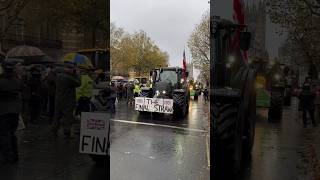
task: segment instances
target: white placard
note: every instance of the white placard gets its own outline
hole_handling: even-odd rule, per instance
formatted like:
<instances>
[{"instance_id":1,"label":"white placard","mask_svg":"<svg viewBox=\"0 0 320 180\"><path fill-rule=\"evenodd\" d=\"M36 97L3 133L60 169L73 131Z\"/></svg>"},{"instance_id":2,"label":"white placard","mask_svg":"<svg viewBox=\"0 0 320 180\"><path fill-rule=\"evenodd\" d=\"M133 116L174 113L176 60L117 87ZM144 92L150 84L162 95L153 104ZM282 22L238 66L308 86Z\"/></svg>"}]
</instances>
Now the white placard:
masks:
<instances>
[{"instance_id":1,"label":"white placard","mask_svg":"<svg viewBox=\"0 0 320 180\"><path fill-rule=\"evenodd\" d=\"M156 112L160 113L173 114L173 99L168 99L152 98L140 97L136 97L135 100L135 110L139 111Z\"/></svg>"},{"instance_id":2,"label":"white placard","mask_svg":"<svg viewBox=\"0 0 320 180\"><path fill-rule=\"evenodd\" d=\"M109 113L86 112L85 112L81 112L81 124L80 139L80 143L79 152L82 153L91 154L102 155L106 155L108 150L108 136L110 117L111 117Z\"/></svg>"}]
</instances>

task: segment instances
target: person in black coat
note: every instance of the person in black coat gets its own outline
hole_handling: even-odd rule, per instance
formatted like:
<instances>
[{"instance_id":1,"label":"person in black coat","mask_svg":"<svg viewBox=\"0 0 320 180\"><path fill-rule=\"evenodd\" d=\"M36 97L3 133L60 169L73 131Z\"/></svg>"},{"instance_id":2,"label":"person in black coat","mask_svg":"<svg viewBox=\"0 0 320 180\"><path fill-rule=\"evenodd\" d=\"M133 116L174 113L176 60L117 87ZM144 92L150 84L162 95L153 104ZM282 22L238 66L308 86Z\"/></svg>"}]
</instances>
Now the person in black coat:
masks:
<instances>
[{"instance_id":1,"label":"person in black coat","mask_svg":"<svg viewBox=\"0 0 320 180\"><path fill-rule=\"evenodd\" d=\"M311 85L309 82L305 82L307 83L304 83L303 88L299 96L300 101L302 110L303 112L303 123L305 128L307 125L307 113L309 113L313 126L316 126L315 117L314 118L315 108L315 101L316 95L311 89Z\"/></svg>"},{"instance_id":2,"label":"person in black coat","mask_svg":"<svg viewBox=\"0 0 320 180\"><path fill-rule=\"evenodd\" d=\"M19 158L18 153L17 138L15 134L18 126L19 119L19 115L22 109L22 100L21 96L22 88L22 84L20 80L16 76L14 72L14 65L9 63L3 63L2 67L4 71L0 76L0 161L5 164L9 163L13 163L17 162Z\"/></svg>"}]
</instances>

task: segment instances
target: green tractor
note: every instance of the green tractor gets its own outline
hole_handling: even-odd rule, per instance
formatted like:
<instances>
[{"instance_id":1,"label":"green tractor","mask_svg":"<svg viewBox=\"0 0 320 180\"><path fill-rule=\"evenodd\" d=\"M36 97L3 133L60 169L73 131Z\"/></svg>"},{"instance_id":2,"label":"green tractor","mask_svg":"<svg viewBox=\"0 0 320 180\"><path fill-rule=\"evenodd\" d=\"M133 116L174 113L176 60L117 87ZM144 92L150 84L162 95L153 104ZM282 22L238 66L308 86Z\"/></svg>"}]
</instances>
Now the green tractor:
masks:
<instances>
[{"instance_id":1,"label":"green tractor","mask_svg":"<svg viewBox=\"0 0 320 180\"><path fill-rule=\"evenodd\" d=\"M292 79L290 75L289 77L290 72L290 68L284 64L278 62L272 61L265 61L261 59L256 59L249 65L256 69L257 73L256 83L257 99L257 107L269 108L268 115L269 120L281 120L283 111L283 106L291 106Z\"/></svg>"},{"instance_id":2,"label":"green tractor","mask_svg":"<svg viewBox=\"0 0 320 180\"><path fill-rule=\"evenodd\" d=\"M152 78L152 88L148 87L141 88L140 97L157 98L166 99L173 99L173 115L176 117L184 117L188 114L189 106L190 92L188 88L187 82L183 78L183 69L178 67L164 67L162 68L157 68L151 71L150 75ZM187 74L188 77L188 71Z\"/></svg>"},{"instance_id":3,"label":"green tractor","mask_svg":"<svg viewBox=\"0 0 320 180\"><path fill-rule=\"evenodd\" d=\"M189 83L190 97L193 97L194 100L198 100L198 98L201 94L201 84L198 82L191 80L190 79Z\"/></svg>"}]
</instances>

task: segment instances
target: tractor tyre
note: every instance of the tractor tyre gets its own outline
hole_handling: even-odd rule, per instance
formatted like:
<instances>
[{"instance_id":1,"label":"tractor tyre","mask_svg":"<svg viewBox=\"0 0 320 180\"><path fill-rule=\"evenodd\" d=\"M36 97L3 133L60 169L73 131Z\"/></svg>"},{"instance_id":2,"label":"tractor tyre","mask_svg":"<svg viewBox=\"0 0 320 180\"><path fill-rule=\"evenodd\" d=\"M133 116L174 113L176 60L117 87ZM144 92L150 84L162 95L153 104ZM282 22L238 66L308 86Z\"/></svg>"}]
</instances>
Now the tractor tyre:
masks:
<instances>
[{"instance_id":1,"label":"tractor tyre","mask_svg":"<svg viewBox=\"0 0 320 180\"><path fill-rule=\"evenodd\" d=\"M213 103L211 110L214 119L212 135L214 144L213 145L213 157L215 157L214 166L214 175L216 179L228 179L232 177L240 172L242 157L242 126L239 122L238 113L242 111L239 108L240 106L236 104L229 104Z\"/></svg>"},{"instance_id":2,"label":"tractor tyre","mask_svg":"<svg viewBox=\"0 0 320 180\"><path fill-rule=\"evenodd\" d=\"M182 118L186 116L187 114L188 109L187 106L187 102L184 94L176 93L178 94L173 94L173 102L174 100L173 109L174 109L173 112L174 116Z\"/></svg>"},{"instance_id":3,"label":"tractor tyre","mask_svg":"<svg viewBox=\"0 0 320 180\"><path fill-rule=\"evenodd\" d=\"M271 94L270 107L268 113L268 117L269 121L276 121L281 119L282 118L283 108L283 97L280 92L272 92Z\"/></svg>"},{"instance_id":4,"label":"tractor tyre","mask_svg":"<svg viewBox=\"0 0 320 180\"><path fill-rule=\"evenodd\" d=\"M194 100L197 101L198 100L198 96L197 92L194 96Z\"/></svg>"},{"instance_id":5,"label":"tractor tyre","mask_svg":"<svg viewBox=\"0 0 320 180\"><path fill-rule=\"evenodd\" d=\"M287 106L291 106L291 100L292 98L290 94L286 94L286 96L284 98L284 105Z\"/></svg>"}]
</instances>

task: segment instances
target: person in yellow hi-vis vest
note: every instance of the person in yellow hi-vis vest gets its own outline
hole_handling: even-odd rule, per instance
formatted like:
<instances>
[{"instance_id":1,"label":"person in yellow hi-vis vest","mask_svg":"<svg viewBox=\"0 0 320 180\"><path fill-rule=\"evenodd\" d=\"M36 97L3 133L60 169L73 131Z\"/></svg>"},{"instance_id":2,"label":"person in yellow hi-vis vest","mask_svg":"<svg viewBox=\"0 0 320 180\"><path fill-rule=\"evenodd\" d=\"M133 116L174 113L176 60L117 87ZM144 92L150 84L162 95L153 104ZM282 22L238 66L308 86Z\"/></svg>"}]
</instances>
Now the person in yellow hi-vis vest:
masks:
<instances>
[{"instance_id":1,"label":"person in yellow hi-vis vest","mask_svg":"<svg viewBox=\"0 0 320 180\"><path fill-rule=\"evenodd\" d=\"M81 112L89 112L90 110L90 101L93 95L93 89L95 85L95 83L91 77L90 76L90 70L86 69L81 69L80 74L81 86L77 88L76 89L76 99L77 105L75 114L77 118L77 123L74 125L76 125L74 128L75 134L79 134L80 128L80 123L79 119L80 119Z\"/></svg>"},{"instance_id":2,"label":"person in yellow hi-vis vest","mask_svg":"<svg viewBox=\"0 0 320 180\"><path fill-rule=\"evenodd\" d=\"M136 82L134 86L134 90L133 88L134 93L134 97L138 97L141 91L140 86L138 82Z\"/></svg>"}]
</instances>

